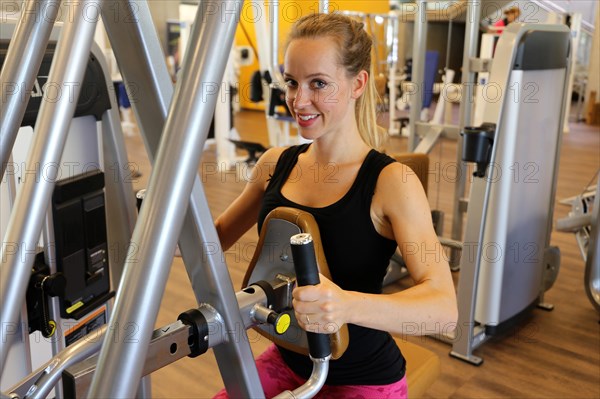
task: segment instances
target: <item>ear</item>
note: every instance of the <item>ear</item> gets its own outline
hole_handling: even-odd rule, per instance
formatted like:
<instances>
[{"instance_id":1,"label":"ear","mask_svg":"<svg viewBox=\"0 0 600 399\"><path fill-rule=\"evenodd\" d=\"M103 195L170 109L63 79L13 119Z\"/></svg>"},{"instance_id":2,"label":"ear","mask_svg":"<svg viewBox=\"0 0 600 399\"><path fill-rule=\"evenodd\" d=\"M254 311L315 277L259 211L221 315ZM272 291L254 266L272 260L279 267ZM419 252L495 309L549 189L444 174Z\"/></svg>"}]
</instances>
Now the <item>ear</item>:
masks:
<instances>
[{"instance_id":1,"label":"ear","mask_svg":"<svg viewBox=\"0 0 600 399\"><path fill-rule=\"evenodd\" d=\"M368 71L362 70L353 78L352 97L354 99L358 99L363 93L366 89L368 82L369 78Z\"/></svg>"}]
</instances>

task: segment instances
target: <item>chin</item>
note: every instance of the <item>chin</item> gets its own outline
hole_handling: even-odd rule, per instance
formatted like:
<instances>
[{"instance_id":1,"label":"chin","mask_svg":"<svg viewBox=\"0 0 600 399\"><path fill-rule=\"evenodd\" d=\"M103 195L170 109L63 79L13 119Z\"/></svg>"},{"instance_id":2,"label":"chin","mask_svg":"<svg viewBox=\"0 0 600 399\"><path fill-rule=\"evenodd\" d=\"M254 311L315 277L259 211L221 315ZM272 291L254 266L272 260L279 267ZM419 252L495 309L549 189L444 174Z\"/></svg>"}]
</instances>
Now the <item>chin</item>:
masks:
<instances>
[{"instance_id":1,"label":"chin","mask_svg":"<svg viewBox=\"0 0 600 399\"><path fill-rule=\"evenodd\" d=\"M313 133L307 133L299 132L300 137L305 140L309 141L313 141L319 138L320 136L320 135Z\"/></svg>"}]
</instances>

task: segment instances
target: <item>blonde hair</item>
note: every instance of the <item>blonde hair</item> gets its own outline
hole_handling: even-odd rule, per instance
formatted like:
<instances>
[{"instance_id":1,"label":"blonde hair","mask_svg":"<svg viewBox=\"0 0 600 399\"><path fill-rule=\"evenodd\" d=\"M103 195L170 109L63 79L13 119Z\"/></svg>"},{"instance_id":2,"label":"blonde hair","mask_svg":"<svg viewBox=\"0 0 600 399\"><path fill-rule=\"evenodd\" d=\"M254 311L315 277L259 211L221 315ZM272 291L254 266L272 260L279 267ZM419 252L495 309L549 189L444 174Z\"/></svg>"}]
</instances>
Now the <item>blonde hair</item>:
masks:
<instances>
[{"instance_id":1,"label":"blonde hair","mask_svg":"<svg viewBox=\"0 0 600 399\"><path fill-rule=\"evenodd\" d=\"M371 60L372 46L372 40L364 28L364 24L338 13L324 14L313 13L303 17L294 23L287 38L286 49L293 40L300 39L316 39L325 37L333 39L337 46L340 65L345 68L349 76L355 76L364 69L368 74L367 85L361 97L356 100L356 120L361 137L366 144L375 149L381 149L387 137L385 130L377 126L377 118L376 107L378 96L374 80L373 67Z\"/></svg>"},{"instance_id":2,"label":"blonde hair","mask_svg":"<svg viewBox=\"0 0 600 399\"><path fill-rule=\"evenodd\" d=\"M516 18L520 16L520 9L518 6L514 6L505 10L504 13L505 15L514 14Z\"/></svg>"}]
</instances>

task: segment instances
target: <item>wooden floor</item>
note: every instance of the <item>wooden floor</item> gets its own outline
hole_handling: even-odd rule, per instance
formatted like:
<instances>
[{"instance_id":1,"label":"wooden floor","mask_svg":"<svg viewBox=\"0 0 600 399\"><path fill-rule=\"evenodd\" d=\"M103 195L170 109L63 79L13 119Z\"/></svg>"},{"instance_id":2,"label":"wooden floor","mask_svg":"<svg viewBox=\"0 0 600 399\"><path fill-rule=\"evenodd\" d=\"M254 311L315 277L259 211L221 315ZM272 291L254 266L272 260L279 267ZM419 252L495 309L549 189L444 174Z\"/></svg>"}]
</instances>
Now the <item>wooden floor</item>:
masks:
<instances>
[{"instance_id":1,"label":"wooden floor","mask_svg":"<svg viewBox=\"0 0 600 399\"><path fill-rule=\"evenodd\" d=\"M535 309L530 318L505 336L494 338L474 352L485 360L479 368L447 356L451 346L428 337L411 337L407 339L428 348L438 354L442 363L442 375L426 392L429 398L600 398L600 331L599 316L586 297L583 284L584 266L573 234L553 232L552 244L560 247L562 255L560 272L556 283L546 294L546 300L556 306L552 312ZM589 183L600 166L600 128L572 122L569 134L564 135L558 181L557 201L580 193ZM196 359L183 359L151 375L154 398L211 398L223 385L214 357L210 352ZM445 235L450 235L456 160L456 144L449 140L440 140L432 151L429 181L429 195L431 207L445 212ZM200 169L211 211L215 218L241 192L248 170L242 167L239 174L228 172L213 173L215 165L214 148L207 147ZM196 306L188 278L180 258L175 258L156 323L156 327L173 322L179 313ZM239 289L245 268L252 255L253 244L258 238L253 228L225 256L235 289ZM264 114L245 110L236 116L236 126L243 139L258 141L267 144ZM142 174L134 183L134 189L144 188L151 171L139 134L135 133L126 139L130 160ZM254 352L258 355L269 343L252 333L249 338ZM406 150L406 138L392 138L388 146L390 152ZM567 214L570 208L556 204L554 220ZM458 280L459 271L453 275Z\"/></svg>"}]
</instances>

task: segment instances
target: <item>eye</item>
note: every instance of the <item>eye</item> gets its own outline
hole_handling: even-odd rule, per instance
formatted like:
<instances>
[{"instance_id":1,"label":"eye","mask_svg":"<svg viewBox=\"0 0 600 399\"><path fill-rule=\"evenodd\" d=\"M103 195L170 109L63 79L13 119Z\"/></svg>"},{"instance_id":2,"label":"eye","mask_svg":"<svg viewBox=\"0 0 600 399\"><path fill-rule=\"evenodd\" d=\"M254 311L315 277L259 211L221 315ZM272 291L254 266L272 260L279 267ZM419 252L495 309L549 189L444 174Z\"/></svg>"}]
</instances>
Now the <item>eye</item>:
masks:
<instances>
[{"instance_id":1,"label":"eye","mask_svg":"<svg viewBox=\"0 0 600 399\"><path fill-rule=\"evenodd\" d=\"M322 89L326 88L328 84L325 81L321 80L314 80L311 82L311 86L315 89Z\"/></svg>"},{"instance_id":2,"label":"eye","mask_svg":"<svg viewBox=\"0 0 600 399\"><path fill-rule=\"evenodd\" d=\"M286 78L285 83L286 88L295 88L297 86L297 82L292 79L287 79Z\"/></svg>"}]
</instances>

